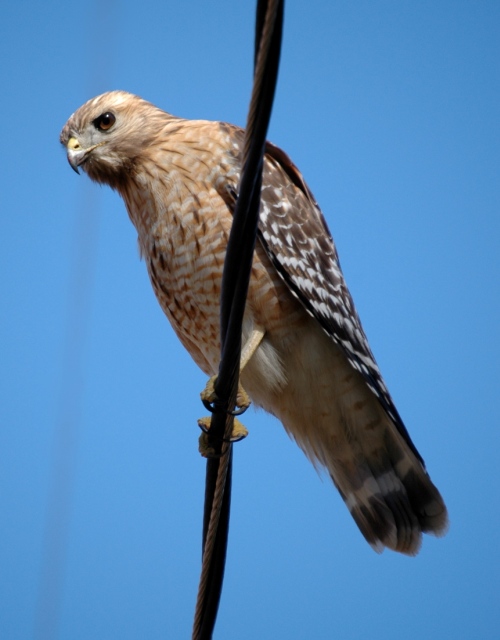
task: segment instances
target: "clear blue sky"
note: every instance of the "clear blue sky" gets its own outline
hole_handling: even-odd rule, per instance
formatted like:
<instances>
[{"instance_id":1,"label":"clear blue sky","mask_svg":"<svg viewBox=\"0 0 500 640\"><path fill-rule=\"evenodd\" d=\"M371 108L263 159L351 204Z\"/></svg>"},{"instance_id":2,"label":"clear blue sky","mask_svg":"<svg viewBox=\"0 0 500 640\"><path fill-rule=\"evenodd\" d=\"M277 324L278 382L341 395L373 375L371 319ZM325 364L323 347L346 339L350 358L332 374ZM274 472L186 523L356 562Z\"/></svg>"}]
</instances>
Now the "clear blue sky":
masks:
<instances>
[{"instance_id":1,"label":"clear blue sky","mask_svg":"<svg viewBox=\"0 0 500 640\"><path fill-rule=\"evenodd\" d=\"M500 626L499 599L499 249L500 4L495 1L297 2L287 2L281 71L269 137L293 157L320 203L337 242L345 275L390 391L450 510L451 528L445 539L426 538L419 557L411 559L387 552L378 557L364 541L330 482L318 475L276 421L259 411L245 415L250 436L236 447L232 521L225 586L215 638L229 639L490 638ZM179 344L155 300L137 250L136 235L118 196L71 172L57 138L68 116L91 96L116 87L134 92L179 116L244 123L250 93L254 18L254 2L4 2L0 14L2 152L0 178L1 199L0 576L0 637L10 640L41 638L48 621L35 612L47 602L58 602L57 632L47 637L69 640L190 638L199 571L205 464L197 452L197 417L205 413L197 396L206 381ZM54 496L67 525L51 531L50 495ZM52 543L59 551L47 580L43 557ZM73 426L65 443L57 436L68 415ZM68 468L59 475L54 471L60 450ZM59 476L66 480L53 495L50 483Z\"/></svg>"}]
</instances>

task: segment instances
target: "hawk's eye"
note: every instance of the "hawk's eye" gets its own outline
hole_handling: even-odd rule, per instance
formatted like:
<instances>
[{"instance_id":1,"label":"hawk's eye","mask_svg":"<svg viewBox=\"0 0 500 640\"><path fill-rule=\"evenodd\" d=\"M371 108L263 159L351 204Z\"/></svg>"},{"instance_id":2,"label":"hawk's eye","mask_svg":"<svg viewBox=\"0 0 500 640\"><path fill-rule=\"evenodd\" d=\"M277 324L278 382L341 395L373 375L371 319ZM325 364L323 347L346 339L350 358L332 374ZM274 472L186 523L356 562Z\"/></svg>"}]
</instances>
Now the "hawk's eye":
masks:
<instances>
[{"instance_id":1,"label":"hawk's eye","mask_svg":"<svg viewBox=\"0 0 500 640\"><path fill-rule=\"evenodd\" d=\"M116 118L113 113L109 112L105 112L105 113L96 118L93 122L94 126L98 129L102 131L106 131L110 129L115 122Z\"/></svg>"}]
</instances>

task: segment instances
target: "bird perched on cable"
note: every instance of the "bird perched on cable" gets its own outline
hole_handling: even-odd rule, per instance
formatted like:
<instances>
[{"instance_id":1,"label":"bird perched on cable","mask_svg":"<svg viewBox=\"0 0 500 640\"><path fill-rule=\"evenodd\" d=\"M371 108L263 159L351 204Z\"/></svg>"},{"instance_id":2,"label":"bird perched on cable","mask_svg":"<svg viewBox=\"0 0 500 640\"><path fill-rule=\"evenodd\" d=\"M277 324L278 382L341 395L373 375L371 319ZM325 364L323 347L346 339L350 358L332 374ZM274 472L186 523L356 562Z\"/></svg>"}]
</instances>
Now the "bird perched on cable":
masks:
<instances>
[{"instance_id":1,"label":"bird perched on cable","mask_svg":"<svg viewBox=\"0 0 500 640\"><path fill-rule=\"evenodd\" d=\"M316 467L325 467L365 538L378 552L387 547L412 556L419 551L423 531L441 536L447 528L447 510L393 403L371 351L341 271L335 245L321 211L297 168L283 151L268 142L264 161L259 228L243 325L241 383L253 402L278 418ZM209 377L217 374L220 355L219 332L219 306L222 269L239 183L244 131L227 123L180 119L129 93L116 90L91 99L73 114L64 127L60 138L72 169L82 168L93 181L111 186L122 196L131 220L137 230L140 247L157 299L179 338L199 366Z\"/></svg>"}]
</instances>

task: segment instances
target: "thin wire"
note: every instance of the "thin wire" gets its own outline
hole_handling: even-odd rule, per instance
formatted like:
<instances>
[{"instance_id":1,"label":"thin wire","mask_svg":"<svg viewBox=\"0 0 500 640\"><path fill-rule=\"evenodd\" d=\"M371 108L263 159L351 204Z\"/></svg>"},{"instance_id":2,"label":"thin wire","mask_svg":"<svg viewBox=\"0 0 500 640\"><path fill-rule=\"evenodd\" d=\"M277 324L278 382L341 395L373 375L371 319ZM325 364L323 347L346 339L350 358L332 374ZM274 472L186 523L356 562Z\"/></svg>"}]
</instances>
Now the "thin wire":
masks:
<instances>
[{"instance_id":1,"label":"thin wire","mask_svg":"<svg viewBox=\"0 0 500 640\"><path fill-rule=\"evenodd\" d=\"M54 436L51 474L43 546L42 566L38 591L34 636L36 640L50 640L57 637L61 610L72 501L81 421L84 383L84 353L89 324L91 295L93 287L98 233L98 211L96 190L82 184L83 197L78 198L79 204L76 216L72 246L73 261L68 282L68 305L58 406Z\"/></svg>"},{"instance_id":2,"label":"thin wire","mask_svg":"<svg viewBox=\"0 0 500 640\"><path fill-rule=\"evenodd\" d=\"M77 187L81 194L77 199L72 244L72 263L69 268L65 335L62 347L63 355L51 464L51 470L44 535L42 543L42 562L39 581L34 626L34 640L54 640L58 635L62 607L73 494L75 479L84 392L84 358L86 342L89 329L99 230L99 193L88 180ZM92 23L86 31L91 34L86 42L90 43L87 88L89 93L103 92L108 84L112 66L116 26L112 18L114 14L114 0L108 0L107 10L97 22L91 18L96 12L96 1L87 14ZM105 58L106 65L99 64Z\"/></svg>"},{"instance_id":3,"label":"thin wire","mask_svg":"<svg viewBox=\"0 0 500 640\"><path fill-rule=\"evenodd\" d=\"M254 84L246 131L243 168L223 272L221 302L221 362L216 383L216 394L219 400L212 418L209 436L214 447L222 456L207 461L203 548L203 562L193 628L193 640L211 639L214 628L223 579L229 521L232 462L232 445L227 442L232 430L233 420L229 410L234 408L238 384L242 325L258 222L264 148L274 95L279 62L284 4L283 0L259 0L257 8L256 43Z\"/></svg>"}]
</instances>

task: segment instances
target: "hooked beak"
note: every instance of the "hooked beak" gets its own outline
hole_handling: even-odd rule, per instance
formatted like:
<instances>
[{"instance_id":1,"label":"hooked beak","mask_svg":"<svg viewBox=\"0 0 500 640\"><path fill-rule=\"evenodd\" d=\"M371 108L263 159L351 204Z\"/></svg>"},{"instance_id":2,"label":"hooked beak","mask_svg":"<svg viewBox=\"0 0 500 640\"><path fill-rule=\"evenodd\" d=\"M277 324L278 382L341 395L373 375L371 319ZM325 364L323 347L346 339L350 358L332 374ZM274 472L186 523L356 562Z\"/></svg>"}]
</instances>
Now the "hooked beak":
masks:
<instances>
[{"instance_id":1,"label":"hooked beak","mask_svg":"<svg viewBox=\"0 0 500 640\"><path fill-rule=\"evenodd\" d=\"M68 162L74 171L79 174L78 168L87 158L92 151L103 144L102 142L85 149L76 137L70 137L66 145Z\"/></svg>"},{"instance_id":2,"label":"hooked beak","mask_svg":"<svg viewBox=\"0 0 500 640\"><path fill-rule=\"evenodd\" d=\"M86 151L81 146L80 142L75 137L71 137L68 141L66 146L67 152L67 158L70 165L75 172L79 174L78 167L84 159L86 155Z\"/></svg>"}]
</instances>

